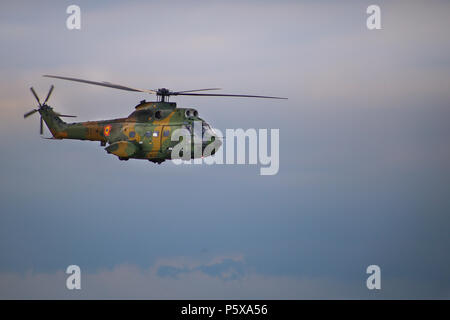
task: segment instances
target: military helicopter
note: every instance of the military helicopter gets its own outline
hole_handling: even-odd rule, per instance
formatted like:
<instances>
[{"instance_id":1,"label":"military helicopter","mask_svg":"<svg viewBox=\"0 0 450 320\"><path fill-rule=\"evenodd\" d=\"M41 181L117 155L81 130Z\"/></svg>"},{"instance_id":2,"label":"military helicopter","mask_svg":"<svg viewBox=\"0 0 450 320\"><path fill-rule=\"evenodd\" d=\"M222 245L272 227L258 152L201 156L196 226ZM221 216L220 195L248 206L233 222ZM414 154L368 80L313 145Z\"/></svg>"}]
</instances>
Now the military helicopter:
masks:
<instances>
[{"instance_id":1,"label":"military helicopter","mask_svg":"<svg viewBox=\"0 0 450 320\"><path fill-rule=\"evenodd\" d=\"M43 104L40 100L33 87L29 88L38 102L39 107L24 114L24 119L39 111L40 116L40 134L43 135L43 122L45 122L53 137L48 139L71 139L97 141L104 147L107 152L116 156L121 160L138 159L146 159L152 162L160 164L166 160L172 159L172 149L179 141L172 141L171 137L174 131L181 128L188 130L193 141L194 136L193 123L198 120L202 125L202 134L210 139L201 139L201 147L203 151L209 144L214 143L213 154L221 145L221 140L206 121L200 118L197 110L190 108L177 108L176 102L169 102L170 96L208 96L283 99L287 98L268 96L208 93L197 93L203 91L221 90L218 88L212 88L178 91L172 91L166 88L161 88L153 90L145 89L139 89L108 82L100 82L68 77L52 75L42 75L45 77L73 81L128 91L155 94L158 101L149 102L142 100L128 117L116 119L70 123L64 122L60 117L75 117L75 116L60 114L54 111L47 103L54 89L52 84ZM190 158L195 158L196 154L193 147Z\"/></svg>"}]
</instances>

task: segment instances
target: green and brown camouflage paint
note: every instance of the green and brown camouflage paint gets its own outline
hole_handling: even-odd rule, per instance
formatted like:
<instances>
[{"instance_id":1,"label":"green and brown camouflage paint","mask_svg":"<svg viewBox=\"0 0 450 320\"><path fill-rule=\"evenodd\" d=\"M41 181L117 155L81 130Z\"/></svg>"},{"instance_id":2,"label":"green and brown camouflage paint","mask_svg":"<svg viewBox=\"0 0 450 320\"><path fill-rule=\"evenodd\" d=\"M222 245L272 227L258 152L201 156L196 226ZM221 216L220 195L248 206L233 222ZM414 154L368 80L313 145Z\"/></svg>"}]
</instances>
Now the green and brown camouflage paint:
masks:
<instances>
[{"instance_id":1,"label":"green and brown camouflage paint","mask_svg":"<svg viewBox=\"0 0 450 320\"><path fill-rule=\"evenodd\" d=\"M55 139L69 139L99 141L103 147L109 144L105 149L108 153L116 155L120 160L137 159L147 159L158 164L171 158L171 150L179 142L170 140L174 130L188 126L192 128L195 121L206 123L203 119L199 118L197 112L188 112L194 109L178 108L174 102L148 102L144 100L135 107L135 111L125 118L106 120L71 123L66 123L48 106L42 106L38 111ZM210 141L203 142L203 149L209 144L215 141L216 151L221 145L219 137L213 136ZM190 158L194 158L193 150Z\"/></svg>"}]
</instances>

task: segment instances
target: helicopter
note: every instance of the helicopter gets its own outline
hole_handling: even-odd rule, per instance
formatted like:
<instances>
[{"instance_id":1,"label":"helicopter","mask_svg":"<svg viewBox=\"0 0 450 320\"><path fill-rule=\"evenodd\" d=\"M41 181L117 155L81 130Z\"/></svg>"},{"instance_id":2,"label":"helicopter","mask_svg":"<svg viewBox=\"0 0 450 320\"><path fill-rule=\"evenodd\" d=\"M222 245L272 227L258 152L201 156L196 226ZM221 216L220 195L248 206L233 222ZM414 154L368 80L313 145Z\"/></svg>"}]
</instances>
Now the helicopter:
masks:
<instances>
[{"instance_id":1,"label":"helicopter","mask_svg":"<svg viewBox=\"0 0 450 320\"><path fill-rule=\"evenodd\" d=\"M199 117L198 111L192 108L178 108L175 102L169 102L170 96L202 96L235 97L278 99L288 99L283 97L231 94L205 93L197 93L205 91L220 90L220 88L212 88L178 91L172 91L166 88L152 89L140 89L109 82L101 82L54 75L42 75L45 77L84 83L128 91L155 94L157 98L155 102L143 100L135 106L135 110L125 118L105 120L68 123L63 121L61 117L76 117L55 112L47 103L54 89L52 84L43 104L40 100L33 87L29 88L38 102L38 107L24 114L24 119L38 112L40 116L40 132L42 136L44 122L52 134L52 138L57 140L68 139L99 141L101 146L105 147L106 152L117 156L119 160L140 159L145 159L155 163L160 164L166 160L173 159L172 152L175 145L179 143L181 139L172 140L172 136L177 129L186 129L192 141L199 141L193 138L195 134L193 128L195 121L202 124L202 135L208 139L201 138L200 147L203 150L209 145L214 144L210 155L214 154L222 144L221 139L206 121ZM193 159L199 157L192 147L189 157ZM203 151L199 155L203 156Z\"/></svg>"}]
</instances>

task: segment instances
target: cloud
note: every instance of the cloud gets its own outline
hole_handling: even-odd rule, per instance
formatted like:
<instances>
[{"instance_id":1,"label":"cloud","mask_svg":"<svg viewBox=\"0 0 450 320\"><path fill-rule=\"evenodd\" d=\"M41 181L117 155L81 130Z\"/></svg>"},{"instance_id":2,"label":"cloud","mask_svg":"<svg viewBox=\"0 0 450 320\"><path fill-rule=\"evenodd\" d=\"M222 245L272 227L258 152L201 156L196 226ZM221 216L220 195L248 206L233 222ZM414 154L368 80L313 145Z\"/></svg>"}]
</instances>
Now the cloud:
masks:
<instances>
[{"instance_id":1,"label":"cloud","mask_svg":"<svg viewBox=\"0 0 450 320\"><path fill-rule=\"evenodd\" d=\"M211 263L189 267L184 265L180 267L173 266L169 265L162 265L157 268L157 272L158 276L164 277L179 278L179 276L183 274L196 272L200 272L206 275L224 280L233 280L242 279L245 275L245 266L242 259L238 258L239 259L227 257L211 262Z\"/></svg>"},{"instance_id":2,"label":"cloud","mask_svg":"<svg viewBox=\"0 0 450 320\"><path fill-rule=\"evenodd\" d=\"M365 280L363 276L358 284L353 281L348 282L328 277L309 277L268 275L252 272L245 264L244 260L235 256L222 256L207 262L196 261L182 257L160 260L146 270L130 264L119 265L111 269L106 269L95 272L81 272L81 290L69 290L65 288L66 276L63 271L52 273L37 273L30 271L23 274L11 272L0 273L0 299L7 299L335 299L386 298L390 299L419 298L448 298L448 291L436 292L431 295L427 293L431 286L418 282L412 283L405 279L399 278L383 279L382 291L370 291L365 288Z\"/></svg>"}]
</instances>

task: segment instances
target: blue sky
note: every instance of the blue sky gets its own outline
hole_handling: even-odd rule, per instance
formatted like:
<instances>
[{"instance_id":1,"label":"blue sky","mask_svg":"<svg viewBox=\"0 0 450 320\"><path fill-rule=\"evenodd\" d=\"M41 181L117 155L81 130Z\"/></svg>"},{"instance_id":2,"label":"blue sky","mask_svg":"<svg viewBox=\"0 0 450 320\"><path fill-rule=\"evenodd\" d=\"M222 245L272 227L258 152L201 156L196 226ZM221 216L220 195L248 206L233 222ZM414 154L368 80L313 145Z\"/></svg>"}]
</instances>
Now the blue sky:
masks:
<instances>
[{"instance_id":1,"label":"blue sky","mask_svg":"<svg viewBox=\"0 0 450 320\"><path fill-rule=\"evenodd\" d=\"M450 298L449 185L450 181L449 118L450 43L447 35L449 4L443 1L380 2L383 30L370 31L365 27L366 9L372 1L261 1L99 2L81 2L82 30L70 31L65 28L67 2L13 2L0 4L0 107L0 178L0 298ZM276 176L259 176L259 166L176 166L168 162L159 166L143 161L122 162L105 152L97 143L74 141L51 141L40 139L38 117L23 119L23 114L36 106L28 87L34 86L42 98L51 84L56 84L50 103L58 112L78 115L80 121L114 118L128 115L145 95L42 78L41 74L56 74L115 82L136 87L186 89L219 86L229 93L265 94L290 97L285 101L182 97L175 100L181 107L196 107L202 117L216 128L280 128L280 170ZM72 263L82 267L82 290L74 293L65 289L65 268ZM379 264L382 271L382 291L372 292L365 287L367 265Z\"/></svg>"}]
</instances>

